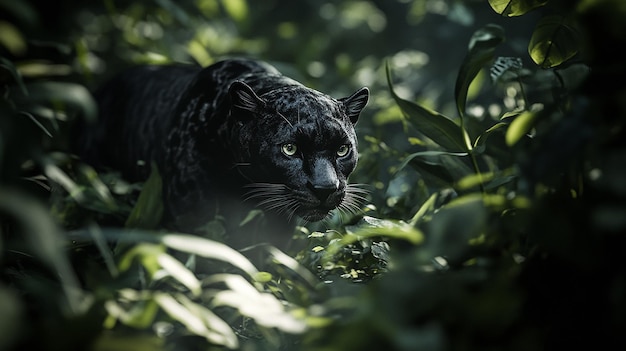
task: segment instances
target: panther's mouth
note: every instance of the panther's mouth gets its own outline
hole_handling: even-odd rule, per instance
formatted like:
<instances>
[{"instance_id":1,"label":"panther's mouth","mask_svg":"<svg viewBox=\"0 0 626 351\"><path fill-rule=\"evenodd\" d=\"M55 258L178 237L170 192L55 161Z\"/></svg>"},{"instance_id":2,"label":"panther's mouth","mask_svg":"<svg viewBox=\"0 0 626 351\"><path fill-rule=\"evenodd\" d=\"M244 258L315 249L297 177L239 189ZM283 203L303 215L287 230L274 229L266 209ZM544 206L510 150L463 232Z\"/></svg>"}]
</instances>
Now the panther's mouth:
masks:
<instances>
[{"instance_id":1,"label":"panther's mouth","mask_svg":"<svg viewBox=\"0 0 626 351\"><path fill-rule=\"evenodd\" d=\"M292 221L294 217L299 217L308 222L316 222L321 221L330 217L332 211L337 210L339 214L355 214L359 212L361 204L366 201L367 190L361 188L364 186L360 184L350 184L346 187L345 191L330 195L326 200L321 202L308 193L298 192L283 184L265 183L253 183L247 186L249 190L244 197L244 201L254 200L257 206L265 210L284 217L288 222Z\"/></svg>"},{"instance_id":2,"label":"panther's mouth","mask_svg":"<svg viewBox=\"0 0 626 351\"><path fill-rule=\"evenodd\" d=\"M327 217L328 217L332 209L328 210L322 209L313 209L305 212L301 214L299 214L301 218L307 221L312 222L316 222L322 220Z\"/></svg>"}]
</instances>

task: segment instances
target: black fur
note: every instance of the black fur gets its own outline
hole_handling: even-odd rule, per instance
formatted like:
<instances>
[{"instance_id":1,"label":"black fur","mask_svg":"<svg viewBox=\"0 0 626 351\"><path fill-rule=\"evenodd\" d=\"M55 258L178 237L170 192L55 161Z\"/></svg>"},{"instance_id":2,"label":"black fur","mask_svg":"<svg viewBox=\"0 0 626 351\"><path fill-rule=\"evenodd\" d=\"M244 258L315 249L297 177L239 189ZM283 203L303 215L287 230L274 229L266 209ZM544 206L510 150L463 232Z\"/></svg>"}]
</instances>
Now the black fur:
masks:
<instances>
[{"instance_id":1,"label":"black fur","mask_svg":"<svg viewBox=\"0 0 626 351\"><path fill-rule=\"evenodd\" d=\"M250 200L267 209L284 214L289 220L294 214L309 220L318 220L326 216L329 211L339 206L349 210L361 196L358 190L347 185L347 178L357 163L357 142L353 126L369 97L368 88L363 88L350 97L337 100L283 76L269 64L248 60L225 60L203 69L191 66L143 66L126 71L103 86L95 95L99 105L100 118L96 125L85 129L78 140L78 152L84 160L97 166L120 170L128 180L145 180L149 174L151 160L156 162L163 178L165 213L181 227L190 227L212 218L218 210L220 202Z\"/></svg>"}]
</instances>

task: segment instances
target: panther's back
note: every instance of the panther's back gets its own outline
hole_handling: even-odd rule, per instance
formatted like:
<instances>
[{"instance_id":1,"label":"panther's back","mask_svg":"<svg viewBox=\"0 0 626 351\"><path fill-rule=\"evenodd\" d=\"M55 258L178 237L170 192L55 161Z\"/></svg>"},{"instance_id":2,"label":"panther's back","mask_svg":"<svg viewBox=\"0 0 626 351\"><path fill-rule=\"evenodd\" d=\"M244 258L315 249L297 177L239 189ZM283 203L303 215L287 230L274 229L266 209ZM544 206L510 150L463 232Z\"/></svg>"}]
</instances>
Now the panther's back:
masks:
<instances>
[{"instance_id":1,"label":"panther's back","mask_svg":"<svg viewBox=\"0 0 626 351\"><path fill-rule=\"evenodd\" d=\"M146 177L150 165L138 165L137 160L149 160L162 151L160 149L170 127L172 113L186 88L201 68L190 66L169 66L165 68L154 66L139 66L127 70L118 75L98 89L94 94L98 107L98 119L94 124L84 123L77 128L74 149L82 160L97 167L104 167L121 170L124 176L130 180L140 180Z\"/></svg>"}]
</instances>

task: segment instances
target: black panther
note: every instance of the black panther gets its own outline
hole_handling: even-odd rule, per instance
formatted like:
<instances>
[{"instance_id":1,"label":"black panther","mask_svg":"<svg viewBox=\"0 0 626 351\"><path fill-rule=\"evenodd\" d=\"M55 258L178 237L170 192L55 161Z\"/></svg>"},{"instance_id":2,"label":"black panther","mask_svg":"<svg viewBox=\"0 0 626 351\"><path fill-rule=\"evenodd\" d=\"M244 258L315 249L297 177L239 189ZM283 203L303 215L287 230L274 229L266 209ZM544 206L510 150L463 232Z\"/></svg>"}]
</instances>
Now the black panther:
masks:
<instances>
[{"instance_id":1,"label":"black panther","mask_svg":"<svg viewBox=\"0 0 626 351\"><path fill-rule=\"evenodd\" d=\"M210 219L228 203L252 203L289 221L296 216L312 222L324 219L333 209L354 210L365 191L346 182L358 162L357 141L354 126L369 97L368 88L362 88L349 97L336 99L301 84L280 74L274 67L262 62L243 59L228 59L204 68L183 65L143 66L132 68L115 77L94 93L99 106L99 119L95 124L83 128L77 139L77 152L83 160L96 166L119 170L126 179L133 181L145 180L149 176L151 162L156 163L163 180L163 197L165 208L165 218L179 228L192 228Z\"/></svg>"}]
</instances>

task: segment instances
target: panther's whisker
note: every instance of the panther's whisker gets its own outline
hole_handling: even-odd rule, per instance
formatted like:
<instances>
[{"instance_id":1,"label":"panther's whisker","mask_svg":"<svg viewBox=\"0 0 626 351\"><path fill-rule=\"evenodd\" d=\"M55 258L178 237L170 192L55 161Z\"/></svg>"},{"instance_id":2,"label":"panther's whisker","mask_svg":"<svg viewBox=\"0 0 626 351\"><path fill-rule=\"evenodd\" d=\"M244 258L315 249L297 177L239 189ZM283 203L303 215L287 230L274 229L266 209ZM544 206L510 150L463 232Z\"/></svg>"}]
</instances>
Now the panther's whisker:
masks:
<instances>
[{"instance_id":1,"label":"panther's whisker","mask_svg":"<svg viewBox=\"0 0 626 351\"><path fill-rule=\"evenodd\" d=\"M278 111L275 112L281 117L293 128L293 124L283 115Z\"/></svg>"},{"instance_id":2,"label":"panther's whisker","mask_svg":"<svg viewBox=\"0 0 626 351\"><path fill-rule=\"evenodd\" d=\"M287 218L287 222L291 222L292 218L294 217L299 206L296 204L295 203L292 207L287 210L288 214Z\"/></svg>"},{"instance_id":3,"label":"panther's whisker","mask_svg":"<svg viewBox=\"0 0 626 351\"><path fill-rule=\"evenodd\" d=\"M244 193L243 200L248 201L259 198L269 198L277 196L284 196L285 194L286 186L281 184L265 183L253 183L244 187L252 189Z\"/></svg>"},{"instance_id":4,"label":"panther's whisker","mask_svg":"<svg viewBox=\"0 0 626 351\"><path fill-rule=\"evenodd\" d=\"M342 203L338 208L340 214L349 216L358 213L358 212L351 204L347 203Z\"/></svg>"},{"instance_id":5,"label":"panther's whisker","mask_svg":"<svg viewBox=\"0 0 626 351\"><path fill-rule=\"evenodd\" d=\"M284 210L290 206L291 206L292 202L284 203L286 202L280 201L267 201L264 203L260 203L259 205L267 210L271 211L275 210L280 213L282 211L286 211Z\"/></svg>"},{"instance_id":6,"label":"panther's whisker","mask_svg":"<svg viewBox=\"0 0 626 351\"><path fill-rule=\"evenodd\" d=\"M358 203L355 203L349 202L345 204L345 211L351 214L355 215L363 212L362 208L360 207Z\"/></svg>"},{"instance_id":7,"label":"panther's whisker","mask_svg":"<svg viewBox=\"0 0 626 351\"><path fill-rule=\"evenodd\" d=\"M346 191L355 192L363 194L368 194L371 192L367 189L363 187L369 187L369 185L365 184L350 184L346 186Z\"/></svg>"},{"instance_id":8,"label":"panther's whisker","mask_svg":"<svg viewBox=\"0 0 626 351\"><path fill-rule=\"evenodd\" d=\"M350 193L348 193L345 195L345 199L350 199L354 201L362 202L364 203L368 201L368 197L362 195Z\"/></svg>"},{"instance_id":9,"label":"panther's whisker","mask_svg":"<svg viewBox=\"0 0 626 351\"><path fill-rule=\"evenodd\" d=\"M348 188L350 189L346 189L346 193L353 194L357 194L364 197L368 196L371 193L367 191L360 191L363 189L357 189L357 190Z\"/></svg>"}]
</instances>

